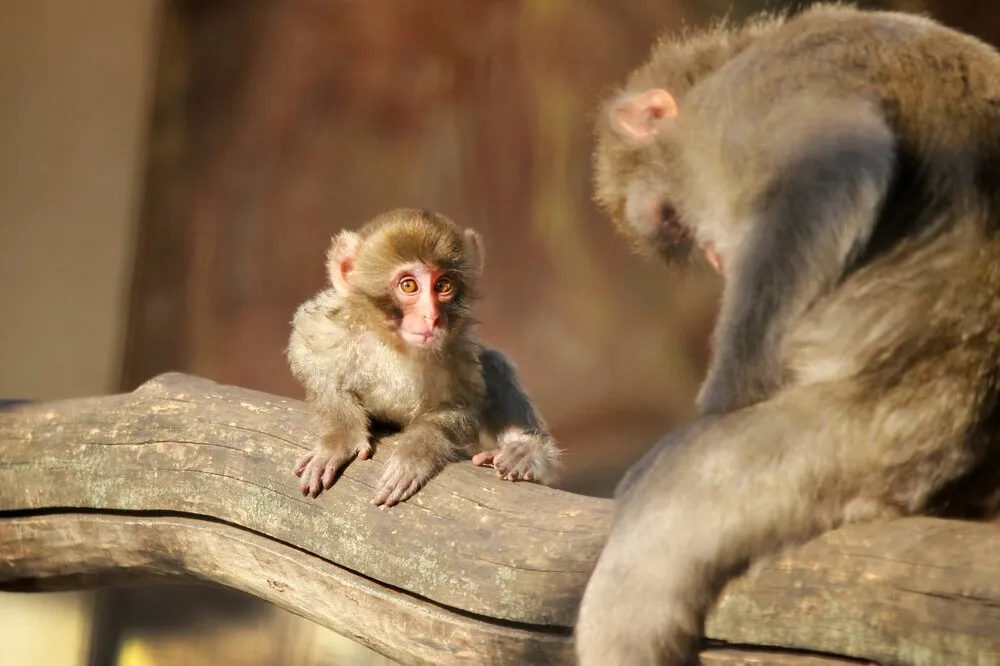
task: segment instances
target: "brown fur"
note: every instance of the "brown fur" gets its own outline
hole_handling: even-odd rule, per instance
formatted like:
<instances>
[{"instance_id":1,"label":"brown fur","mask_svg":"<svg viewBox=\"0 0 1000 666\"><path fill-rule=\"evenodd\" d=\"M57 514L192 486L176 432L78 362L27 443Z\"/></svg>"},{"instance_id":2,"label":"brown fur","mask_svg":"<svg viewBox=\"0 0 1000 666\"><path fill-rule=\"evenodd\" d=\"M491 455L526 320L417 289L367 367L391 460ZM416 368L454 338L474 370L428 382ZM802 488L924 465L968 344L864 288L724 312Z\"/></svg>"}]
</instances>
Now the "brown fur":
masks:
<instances>
[{"instance_id":1,"label":"brown fur","mask_svg":"<svg viewBox=\"0 0 1000 666\"><path fill-rule=\"evenodd\" d=\"M714 362L702 394L702 417L670 435L630 470L620 486L615 526L584 595L576 632L580 664L687 665L696 653L706 613L728 579L775 552L848 522L922 513L982 519L1000 511L1000 236L1000 58L993 48L920 17L820 5L787 20L768 20L763 31L725 56L731 38L721 36L717 52L703 38L698 49L724 55L687 81L674 55L688 53L682 43L665 42L638 75L637 88L677 86L680 112L672 131L650 144L630 143L603 125L596 157L597 199L626 231L635 227L627 200L636 183L668 198L694 239L724 250L726 283ZM646 236L639 241L661 251L666 239Z\"/></svg>"},{"instance_id":2,"label":"brown fur","mask_svg":"<svg viewBox=\"0 0 1000 666\"><path fill-rule=\"evenodd\" d=\"M733 27L722 21L702 31L663 36L653 48L649 61L630 75L626 84L601 106L598 112L594 158L594 199L610 216L621 234L640 253L656 252L672 263L681 262L689 258L691 243L677 244L638 229L627 218L625 211L625 193L630 182L652 176L649 169L662 169L670 166L650 163L665 157L654 149L644 149L624 141L612 131L606 120L610 109L622 96L657 87L666 87L681 103L693 86L745 49L762 35L768 35L783 23L780 19L765 14L740 26Z\"/></svg>"},{"instance_id":3,"label":"brown fur","mask_svg":"<svg viewBox=\"0 0 1000 666\"><path fill-rule=\"evenodd\" d=\"M350 289L327 288L302 305L295 313L287 354L293 375L305 386L308 401L322 423L324 434L313 451L296 465L304 493L317 496L354 457L369 458L373 451L369 433L371 419L399 425L403 430L386 441L395 448L377 489L375 503L391 505L409 498L446 464L469 454L484 434L496 440L497 450L481 464L492 462L501 478L551 481L558 451L544 428L529 431L521 412L509 410L509 403L524 404L535 423L542 423L515 376L485 372L480 355L503 356L484 347L476 336L469 306L482 266L482 247L477 233L462 230L443 215L403 208L379 216L355 232L344 232L335 238L327 259L333 276L340 262L348 262ZM424 349L406 345L389 323L397 316L390 294L389 277L398 266L413 261L427 261L446 269L457 285L456 297L445 305L449 325L442 339ZM484 421L521 434L530 442L530 455L508 443L495 428L484 428ZM487 402L487 393L504 398Z\"/></svg>"}]
</instances>

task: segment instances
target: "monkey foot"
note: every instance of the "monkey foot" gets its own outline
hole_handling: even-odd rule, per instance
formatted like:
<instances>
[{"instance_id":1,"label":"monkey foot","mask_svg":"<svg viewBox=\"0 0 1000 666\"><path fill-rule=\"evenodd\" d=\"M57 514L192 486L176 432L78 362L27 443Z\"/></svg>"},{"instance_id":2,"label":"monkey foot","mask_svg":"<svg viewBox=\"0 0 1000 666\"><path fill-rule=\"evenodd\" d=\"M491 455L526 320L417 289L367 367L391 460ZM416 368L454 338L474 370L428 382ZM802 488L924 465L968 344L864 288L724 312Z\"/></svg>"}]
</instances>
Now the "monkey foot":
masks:
<instances>
[{"instance_id":1,"label":"monkey foot","mask_svg":"<svg viewBox=\"0 0 1000 666\"><path fill-rule=\"evenodd\" d=\"M377 484L378 489L372 503L379 506L391 507L412 497L426 482L431 474L413 469L408 465L396 458L392 458L388 462L384 471Z\"/></svg>"},{"instance_id":2,"label":"monkey foot","mask_svg":"<svg viewBox=\"0 0 1000 666\"><path fill-rule=\"evenodd\" d=\"M536 475L535 462L530 452L523 452L519 455L515 452L503 448L476 454L472 459L473 464L479 466L492 466L495 470L498 477L504 480L515 481L533 481Z\"/></svg>"}]
</instances>

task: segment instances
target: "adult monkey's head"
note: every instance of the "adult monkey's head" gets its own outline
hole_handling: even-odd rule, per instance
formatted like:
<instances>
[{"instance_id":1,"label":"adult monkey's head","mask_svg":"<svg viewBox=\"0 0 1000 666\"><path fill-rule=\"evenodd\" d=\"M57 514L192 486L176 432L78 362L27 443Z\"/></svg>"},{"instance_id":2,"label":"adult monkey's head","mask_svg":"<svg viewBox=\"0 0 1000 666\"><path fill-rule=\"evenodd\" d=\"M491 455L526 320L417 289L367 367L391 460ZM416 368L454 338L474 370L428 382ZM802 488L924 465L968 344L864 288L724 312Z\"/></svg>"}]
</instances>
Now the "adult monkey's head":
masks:
<instances>
[{"instance_id":1,"label":"adult monkey's head","mask_svg":"<svg viewBox=\"0 0 1000 666\"><path fill-rule=\"evenodd\" d=\"M611 218L620 232L640 252L657 254L671 264L685 264L695 247L699 247L716 270L722 271L722 260L708 242L700 241L684 209L685 174L681 168L675 136L677 122L685 110L684 98L691 88L762 35L780 24L776 19L764 17L735 30L721 24L696 35L663 39L653 49L648 61L630 75L624 87L613 94L601 107L596 122L596 146L594 154L594 199Z\"/></svg>"}]
</instances>

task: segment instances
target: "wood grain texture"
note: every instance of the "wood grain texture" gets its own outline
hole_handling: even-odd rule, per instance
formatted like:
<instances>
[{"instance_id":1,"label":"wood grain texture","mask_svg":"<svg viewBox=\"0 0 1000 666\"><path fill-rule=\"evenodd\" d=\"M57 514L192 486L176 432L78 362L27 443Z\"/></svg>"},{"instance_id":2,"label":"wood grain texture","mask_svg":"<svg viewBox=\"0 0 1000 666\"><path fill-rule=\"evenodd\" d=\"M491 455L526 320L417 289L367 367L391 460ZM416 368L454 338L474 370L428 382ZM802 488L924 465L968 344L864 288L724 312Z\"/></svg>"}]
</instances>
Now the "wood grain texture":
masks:
<instances>
[{"instance_id":1,"label":"wood grain texture","mask_svg":"<svg viewBox=\"0 0 1000 666\"><path fill-rule=\"evenodd\" d=\"M454 464L408 502L385 511L370 504L385 454L351 464L333 488L316 499L302 497L291 467L318 434L302 402L170 373L124 395L43 404L0 414L0 438L4 448L0 471L0 511L66 507L120 511L150 510L212 517L299 547L345 568L453 608L515 622L569 627L584 585L609 527L613 505L605 500L570 494L533 484L502 482L489 469Z\"/></svg>"},{"instance_id":2,"label":"wood grain texture","mask_svg":"<svg viewBox=\"0 0 1000 666\"><path fill-rule=\"evenodd\" d=\"M528 484L501 482L490 471L460 462L449 467L408 503L383 511L369 504L385 452L351 466L333 489L315 500L301 497L290 467L316 434L303 403L173 373L159 377L131 394L14 407L0 413L0 589L83 587L125 580L189 575L249 592L351 637L405 664L482 664L571 663L570 632L579 598L610 525L613 503ZM1000 526L923 518L839 529L782 556L755 575L731 583L710 619L706 633L717 643L702 653L703 664L797 666L844 663L1000 665Z\"/></svg>"},{"instance_id":3,"label":"wood grain texture","mask_svg":"<svg viewBox=\"0 0 1000 666\"><path fill-rule=\"evenodd\" d=\"M6 545L2 574L14 587L28 583L40 589L70 589L86 578L92 583L112 583L185 574L242 590L326 626L404 664L525 664L529 655L537 655L546 663L569 663L571 648L566 632L550 633L500 626L447 611L431 603L400 593L291 547L228 525L181 517L154 519L140 517L65 514L57 516L34 516L0 522L0 540ZM48 555L54 552L61 554L54 560Z\"/></svg>"},{"instance_id":4,"label":"wood grain texture","mask_svg":"<svg viewBox=\"0 0 1000 666\"><path fill-rule=\"evenodd\" d=\"M242 590L339 632L405 665L573 663L569 629L545 632L522 627L506 626L459 614L382 585L289 546L229 525L184 517L150 517L67 513L13 518L0 521L0 576L6 589L48 591L143 580L166 579L185 575ZM817 656L720 648L706 651L702 659L705 666L833 666L859 663Z\"/></svg>"}]
</instances>

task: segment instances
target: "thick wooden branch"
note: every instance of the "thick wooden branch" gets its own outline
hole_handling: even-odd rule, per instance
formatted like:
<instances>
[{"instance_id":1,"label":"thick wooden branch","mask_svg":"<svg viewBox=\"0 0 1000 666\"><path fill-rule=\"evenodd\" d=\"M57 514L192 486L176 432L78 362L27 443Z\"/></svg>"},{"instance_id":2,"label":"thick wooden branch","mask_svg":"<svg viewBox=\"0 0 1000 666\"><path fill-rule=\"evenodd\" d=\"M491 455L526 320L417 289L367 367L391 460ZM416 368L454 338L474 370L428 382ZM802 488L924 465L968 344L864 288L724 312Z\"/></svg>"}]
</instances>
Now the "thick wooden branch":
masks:
<instances>
[{"instance_id":1,"label":"thick wooden branch","mask_svg":"<svg viewBox=\"0 0 1000 666\"><path fill-rule=\"evenodd\" d=\"M349 636L405 664L571 664L570 632L579 598L610 525L613 503L527 484L512 484L466 462L452 465L409 502L385 511L369 504L385 453L353 464L333 488L317 499L302 498L290 467L316 434L300 402L175 374L160 377L131 394L22 406L0 412L0 590L62 589L168 576L191 576L244 590ZM804 665L846 663L835 655L889 664L1000 664L1000 527L925 518L837 530L780 558L756 576L730 585L709 621L708 636L732 645L713 645L702 654L704 664Z\"/></svg>"}]
</instances>

